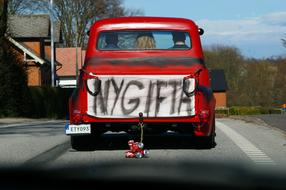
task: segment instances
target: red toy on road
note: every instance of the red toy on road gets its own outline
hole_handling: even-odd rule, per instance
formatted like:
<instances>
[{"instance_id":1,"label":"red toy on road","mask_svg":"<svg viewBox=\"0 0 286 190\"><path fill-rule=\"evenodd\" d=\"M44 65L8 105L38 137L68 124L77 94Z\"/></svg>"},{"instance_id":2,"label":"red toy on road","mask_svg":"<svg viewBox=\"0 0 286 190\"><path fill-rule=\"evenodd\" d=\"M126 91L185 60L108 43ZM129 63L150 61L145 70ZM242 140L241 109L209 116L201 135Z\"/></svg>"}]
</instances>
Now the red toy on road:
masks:
<instances>
[{"instance_id":1,"label":"red toy on road","mask_svg":"<svg viewBox=\"0 0 286 190\"><path fill-rule=\"evenodd\" d=\"M193 21L181 18L138 17L104 19L95 22L91 28L85 61L79 77L78 86L71 96L69 105L70 115L70 124L66 126L66 134L71 135L72 147L79 150L84 148L86 140L96 138L98 134L108 131L123 131L130 132L133 126L138 124L138 113L144 113L144 124L146 131L156 133L170 130L185 133L191 133L196 137L201 137L205 143L210 148L214 146L215 128L215 119L214 115L215 101L210 85L209 74L204 62L200 36L203 32Z\"/></svg>"}]
</instances>

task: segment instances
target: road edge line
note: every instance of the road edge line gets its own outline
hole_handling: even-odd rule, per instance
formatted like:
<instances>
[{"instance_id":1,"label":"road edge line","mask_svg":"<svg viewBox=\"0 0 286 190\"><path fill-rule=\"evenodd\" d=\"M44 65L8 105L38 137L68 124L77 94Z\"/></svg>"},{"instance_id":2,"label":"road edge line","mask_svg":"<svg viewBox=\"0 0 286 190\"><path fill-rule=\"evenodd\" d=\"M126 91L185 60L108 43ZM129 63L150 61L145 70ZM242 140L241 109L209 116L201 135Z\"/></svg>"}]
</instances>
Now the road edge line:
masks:
<instances>
[{"instance_id":1,"label":"road edge line","mask_svg":"<svg viewBox=\"0 0 286 190\"><path fill-rule=\"evenodd\" d=\"M221 122L217 121L216 122L216 127L220 130L238 146L254 163L264 165L276 165L276 163L267 155L261 150L258 148L252 143L247 139L237 132Z\"/></svg>"}]
</instances>

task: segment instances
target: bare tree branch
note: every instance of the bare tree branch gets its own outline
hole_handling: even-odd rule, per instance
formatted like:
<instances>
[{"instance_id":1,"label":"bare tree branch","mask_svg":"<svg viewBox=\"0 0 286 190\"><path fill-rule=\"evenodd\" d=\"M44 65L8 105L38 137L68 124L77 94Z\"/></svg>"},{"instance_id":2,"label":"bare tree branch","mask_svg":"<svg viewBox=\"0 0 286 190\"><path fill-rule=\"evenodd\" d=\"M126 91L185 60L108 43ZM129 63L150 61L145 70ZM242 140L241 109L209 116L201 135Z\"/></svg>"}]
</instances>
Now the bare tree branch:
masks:
<instances>
[{"instance_id":1,"label":"bare tree branch","mask_svg":"<svg viewBox=\"0 0 286 190\"><path fill-rule=\"evenodd\" d=\"M114 17L118 17L127 15L130 16L137 15L142 12L139 10L134 11L130 10L126 10L123 6L121 0L72 0L74 1L66 0L55 0L55 14L56 18L62 22L62 28L65 45L69 47L78 46L85 46L86 42L86 33L91 25L98 19Z\"/></svg>"},{"instance_id":2,"label":"bare tree branch","mask_svg":"<svg viewBox=\"0 0 286 190\"><path fill-rule=\"evenodd\" d=\"M29 14L33 14L35 11L42 10L41 3L39 2L43 2L46 0L9 0L8 5L8 13L12 15L18 14L16 15L21 15L25 14L25 15Z\"/></svg>"},{"instance_id":3,"label":"bare tree branch","mask_svg":"<svg viewBox=\"0 0 286 190\"><path fill-rule=\"evenodd\" d=\"M126 16L140 16L144 15L144 11L143 11L140 9L125 9L124 14Z\"/></svg>"},{"instance_id":4,"label":"bare tree branch","mask_svg":"<svg viewBox=\"0 0 286 190\"><path fill-rule=\"evenodd\" d=\"M11 0L9 4L9 14L18 14L41 13L48 13L52 12L55 19L61 22L61 28L64 40L64 45L68 47L80 46L82 47L86 45L87 39L86 33L91 25L98 19L114 17L129 16L141 15L144 13L140 10L125 9L123 6L122 0L54 0L54 7L52 11L50 11L49 0Z\"/></svg>"},{"instance_id":5,"label":"bare tree branch","mask_svg":"<svg viewBox=\"0 0 286 190\"><path fill-rule=\"evenodd\" d=\"M286 49L286 39L281 39L283 45Z\"/></svg>"}]
</instances>

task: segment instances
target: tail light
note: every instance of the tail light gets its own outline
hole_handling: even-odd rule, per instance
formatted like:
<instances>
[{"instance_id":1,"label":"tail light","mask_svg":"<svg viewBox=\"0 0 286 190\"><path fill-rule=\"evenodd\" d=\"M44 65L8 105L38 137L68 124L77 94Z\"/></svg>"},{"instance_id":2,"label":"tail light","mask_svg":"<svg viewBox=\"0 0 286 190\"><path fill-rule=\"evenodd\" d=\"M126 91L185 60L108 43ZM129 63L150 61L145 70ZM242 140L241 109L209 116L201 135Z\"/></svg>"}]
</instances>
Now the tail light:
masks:
<instances>
[{"instance_id":1,"label":"tail light","mask_svg":"<svg viewBox=\"0 0 286 190\"><path fill-rule=\"evenodd\" d=\"M189 97L193 95L195 91L196 86L196 82L195 78L191 77L193 76L187 76L189 77L185 77L183 80L183 90L185 94Z\"/></svg>"},{"instance_id":2,"label":"tail light","mask_svg":"<svg viewBox=\"0 0 286 190\"><path fill-rule=\"evenodd\" d=\"M74 121L72 122L76 124L81 123L82 119L82 115L79 110L74 110L73 113L73 117L71 119Z\"/></svg>"},{"instance_id":3,"label":"tail light","mask_svg":"<svg viewBox=\"0 0 286 190\"><path fill-rule=\"evenodd\" d=\"M199 115L200 118L203 119L208 119L209 117L209 110L202 110Z\"/></svg>"},{"instance_id":4,"label":"tail light","mask_svg":"<svg viewBox=\"0 0 286 190\"><path fill-rule=\"evenodd\" d=\"M77 124L81 122L82 121L82 117L81 114L75 114L73 118L73 122Z\"/></svg>"}]
</instances>

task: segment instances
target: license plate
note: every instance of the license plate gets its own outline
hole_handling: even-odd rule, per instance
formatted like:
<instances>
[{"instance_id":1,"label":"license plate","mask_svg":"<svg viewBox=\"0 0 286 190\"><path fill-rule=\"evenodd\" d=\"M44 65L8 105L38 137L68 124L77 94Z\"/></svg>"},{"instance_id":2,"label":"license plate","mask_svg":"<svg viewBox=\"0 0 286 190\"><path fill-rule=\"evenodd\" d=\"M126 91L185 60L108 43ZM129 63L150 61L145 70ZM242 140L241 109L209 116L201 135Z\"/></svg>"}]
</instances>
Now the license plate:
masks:
<instances>
[{"instance_id":1,"label":"license plate","mask_svg":"<svg viewBox=\"0 0 286 190\"><path fill-rule=\"evenodd\" d=\"M90 134L91 132L91 125L89 124L83 124L77 125L67 124L65 128L66 128L66 133L67 135L74 134Z\"/></svg>"}]
</instances>

